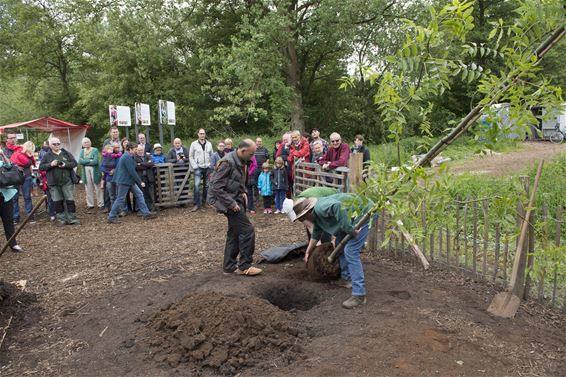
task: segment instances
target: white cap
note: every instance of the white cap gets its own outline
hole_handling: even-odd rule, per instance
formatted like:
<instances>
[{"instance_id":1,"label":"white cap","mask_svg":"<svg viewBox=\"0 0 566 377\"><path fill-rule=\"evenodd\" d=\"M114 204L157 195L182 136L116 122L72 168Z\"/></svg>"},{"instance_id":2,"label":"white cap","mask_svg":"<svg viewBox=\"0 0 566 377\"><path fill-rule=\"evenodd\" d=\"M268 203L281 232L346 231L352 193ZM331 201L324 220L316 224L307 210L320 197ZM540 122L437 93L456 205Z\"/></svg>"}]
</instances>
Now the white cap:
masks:
<instances>
[{"instance_id":1,"label":"white cap","mask_svg":"<svg viewBox=\"0 0 566 377\"><path fill-rule=\"evenodd\" d=\"M156 143L155 145L154 143L153 149L161 148L162 150L162 147L160 143Z\"/></svg>"},{"instance_id":2,"label":"white cap","mask_svg":"<svg viewBox=\"0 0 566 377\"><path fill-rule=\"evenodd\" d=\"M282 213L288 214L287 215L292 222L296 219L296 214L293 210L294 204L293 200L286 198L283 203L282 209Z\"/></svg>"}]
</instances>

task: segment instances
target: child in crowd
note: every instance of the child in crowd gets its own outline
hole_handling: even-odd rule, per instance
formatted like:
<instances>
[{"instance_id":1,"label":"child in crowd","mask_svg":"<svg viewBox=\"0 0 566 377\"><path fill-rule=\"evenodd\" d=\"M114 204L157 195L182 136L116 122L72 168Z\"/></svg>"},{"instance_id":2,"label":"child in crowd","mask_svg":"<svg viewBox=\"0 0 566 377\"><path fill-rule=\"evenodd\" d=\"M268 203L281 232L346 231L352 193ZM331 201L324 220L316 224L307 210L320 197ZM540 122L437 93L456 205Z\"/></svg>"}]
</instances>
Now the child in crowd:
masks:
<instances>
[{"instance_id":1,"label":"child in crowd","mask_svg":"<svg viewBox=\"0 0 566 377\"><path fill-rule=\"evenodd\" d=\"M283 202L285 198L286 191L288 190L288 179L284 161L280 156L275 159L275 168L272 173L271 177L272 189L275 195L275 203L276 209L275 214L279 214L282 210Z\"/></svg>"},{"instance_id":2,"label":"child in crowd","mask_svg":"<svg viewBox=\"0 0 566 377\"><path fill-rule=\"evenodd\" d=\"M101 187L107 190L110 200L110 208L106 208L104 212L109 212L116 198L117 192L117 187L112 181L115 169L117 165L118 161L122 154L120 151L120 146L117 142L112 144L108 144L104 149L102 154L101 171L102 172Z\"/></svg>"},{"instance_id":3,"label":"child in crowd","mask_svg":"<svg viewBox=\"0 0 566 377\"><path fill-rule=\"evenodd\" d=\"M277 155L277 153L279 149L282 142L282 140L277 140L274 145L275 145L273 153L273 158L275 159Z\"/></svg>"},{"instance_id":4,"label":"child in crowd","mask_svg":"<svg viewBox=\"0 0 566 377\"><path fill-rule=\"evenodd\" d=\"M272 207L271 209L273 192L272 188L271 175L272 175L269 162L267 161L262 164L262 171L258 178L258 193L262 196L264 205L264 214L272 214Z\"/></svg>"},{"instance_id":5,"label":"child in crowd","mask_svg":"<svg viewBox=\"0 0 566 377\"><path fill-rule=\"evenodd\" d=\"M224 152L225 154L230 153L234 151L233 144L233 143L232 139L228 138L224 140L225 147Z\"/></svg>"},{"instance_id":6,"label":"child in crowd","mask_svg":"<svg viewBox=\"0 0 566 377\"><path fill-rule=\"evenodd\" d=\"M168 162L166 156L162 153L163 149L161 145L162 144L156 143L153 147L153 152L151 155L151 159L154 164L159 164Z\"/></svg>"}]
</instances>

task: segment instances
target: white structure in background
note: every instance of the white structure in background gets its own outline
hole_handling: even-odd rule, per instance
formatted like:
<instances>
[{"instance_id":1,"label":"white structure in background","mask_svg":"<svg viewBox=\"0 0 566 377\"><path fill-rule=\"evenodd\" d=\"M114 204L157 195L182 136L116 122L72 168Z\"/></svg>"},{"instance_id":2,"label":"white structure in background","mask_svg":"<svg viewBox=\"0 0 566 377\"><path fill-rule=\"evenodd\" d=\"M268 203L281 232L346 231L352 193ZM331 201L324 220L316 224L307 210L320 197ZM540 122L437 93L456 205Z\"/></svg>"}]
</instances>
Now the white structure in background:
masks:
<instances>
[{"instance_id":1,"label":"white structure in background","mask_svg":"<svg viewBox=\"0 0 566 377\"><path fill-rule=\"evenodd\" d=\"M566 134L566 103L563 104L562 112L553 116L549 119L542 119L542 135L545 140L549 140L551 136L555 133L557 127L564 134ZM542 111L543 117L546 113L544 107Z\"/></svg>"}]
</instances>

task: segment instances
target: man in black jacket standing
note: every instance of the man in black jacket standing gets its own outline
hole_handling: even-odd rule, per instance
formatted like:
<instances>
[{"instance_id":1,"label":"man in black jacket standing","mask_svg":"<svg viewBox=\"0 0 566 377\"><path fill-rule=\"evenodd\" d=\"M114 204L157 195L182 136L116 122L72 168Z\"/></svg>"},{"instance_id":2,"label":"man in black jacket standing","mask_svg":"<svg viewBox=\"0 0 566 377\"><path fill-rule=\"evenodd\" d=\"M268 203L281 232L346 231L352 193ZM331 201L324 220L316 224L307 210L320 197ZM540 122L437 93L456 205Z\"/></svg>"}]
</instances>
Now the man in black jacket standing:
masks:
<instances>
[{"instance_id":1,"label":"man in black jacket standing","mask_svg":"<svg viewBox=\"0 0 566 377\"><path fill-rule=\"evenodd\" d=\"M44 156L39 166L39 170L46 171L46 177L47 183L55 208L57 225L74 224L81 224L76 215L76 209L74 197L74 182L77 178L73 169L77 167L77 162L71 153L62 148L59 138L51 138L49 141L50 150ZM67 212L65 212L65 204L67 208Z\"/></svg>"},{"instance_id":2,"label":"man in black jacket standing","mask_svg":"<svg viewBox=\"0 0 566 377\"><path fill-rule=\"evenodd\" d=\"M225 214L228 220L228 229L224 255L223 269L225 274L231 274L235 272L241 275L252 276L260 274L262 270L252 266L253 255L255 247L255 231L245 212L247 204L246 185L246 179L248 175L248 164L256 151L256 145L250 138L241 142L237 150L228 154L219 161L210 185L208 202L218 210ZM237 261L238 255L240 256L238 266Z\"/></svg>"}]
</instances>

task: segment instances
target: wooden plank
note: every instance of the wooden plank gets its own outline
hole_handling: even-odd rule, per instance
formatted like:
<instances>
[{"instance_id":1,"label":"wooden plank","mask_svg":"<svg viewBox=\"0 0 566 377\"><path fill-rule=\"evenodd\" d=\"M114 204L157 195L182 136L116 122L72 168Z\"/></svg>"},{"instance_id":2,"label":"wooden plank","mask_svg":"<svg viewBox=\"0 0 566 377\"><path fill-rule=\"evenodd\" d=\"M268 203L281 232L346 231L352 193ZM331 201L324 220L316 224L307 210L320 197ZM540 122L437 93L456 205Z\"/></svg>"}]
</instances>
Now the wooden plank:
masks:
<instances>
[{"instance_id":1,"label":"wooden plank","mask_svg":"<svg viewBox=\"0 0 566 377\"><path fill-rule=\"evenodd\" d=\"M430 236L430 258L432 262L434 259L434 239L435 237L434 232L431 232L429 238Z\"/></svg>"},{"instance_id":2,"label":"wooden plank","mask_svg":"<svg viewBox=\"0 0 566 377\"><path fill-rule=\"evenodd\" d=\"M350 154L348 166L350 170L348 176L349 186L352 191L363 182L362 176L363 168L363 154L361 153Z\"/></svg>"},{"instance_id":3,"label":"wooden plank","mask_svg":"<svg viewBox=\"0 0 566 377\"><path fill-rule=\"evenodd\" d=\"M487 258L489 234L489 204L486 198L482 202L483 215L484 219L483 245L482 266L482 273L484 280L487 276Z\"/></svg>"},{"instance_id":4,"label":"wooden plank","mask_svg":"<svg viewBox=\"0 0 566 377\"><path fill-rule=\"evenodd\" d=\"M492 282L496 282L497 277L499 270L500 248L501 226L498 222L495 226L495 259L492 277Z\"/></svg>"},{"instance_id":5,"label":"wooden plank","mask_svg":"<svg viewBox=\"0 0 566 377\"><path fill-rule=\"evenodd\" d=\"M466 202L464 206L463 212L463 226L464 248L464 267L468 269L468 262L469 258L468 251L468 207L469 195L466 199Z\"/></svg>"},{"instance_id":6,"label":"wooden plank","mask_svg":"<svg viewBox=\"0 0 566 377\"><path fill-rule=\"evenodd\" d=\"M474 201L473 206L473 238L472 242L473 242L472 246L473 250L472 251L472 267L474 275L477 275L477 266L478 236L478 208L477 203L478 202Z\"/></svg>"},{"instance_id":7,"label":"wooden plank","mask_svg":"<svg viewBox=\"0 0 566 377\"><path fill-rule=\"evenodd\" d=\"M454 239L454 249L453 247L455 265L459 267L460 261L459 259L460 255L460 214L461 210L460 208L460 204L456 203L456 225Z\"/></svg>"},{"instance_id":8,"label":"wooden plank","mask_svg":"<svg viewBox=\"0 0 566 377\"><path fill-rule=\"evenodd\" d=\"M508 265L509 257L509 236L507 233L505 240L504 253L503 272L503 278L504 282L507 282L508 275L507 274Z\"/></svg>"},{"instance_id":9,"label":"wooden plank","mask_svg":"<svg viewBox=\"0 0 566 377\"><path fill-rule=\"evenodd\" d=\"M427 230L426 211L426 204L423 200L421 207L421 221L423 232L422 247L422 251L425 256L426 254L426 243L428 228Z\"/></svg>"},{"instance_id":10,"label":"wooden plank","mask_svg":"<svg viewBox=\"0 0 566 377\"><path fill-rule=\"evenodd\" d=\"M533 210L531 225L529 229L529 255L527 261L527 267L529 270L533 268L535 255L534 256L535 246L535 232L533 224L535 223L535 210ZM542 270L538 280L538 285L537 294L539 302L544 302L544 280L545 280L547 271ZM544 225L543 235L545 242L549 240L548 231L548 207L545 202L542 207L542 221ZM527 286L529 289L532 283L529 274L527 277L527 281L525 284L525 294L527 291ZM541 258L540 256L537 258Z\"/></svg>"},{"instance_id":11,"label":"wooden plank","mask_svg":"<svg viewBox=\"0 0 566 377\"><path fill-rule=\"evenodd\" d=\"M560 247L561 233L562 208L560 205L556 208L555 219L555 246ZM552 290L552 294L551 305L554 307L556 304L557 289L558 277L558 266L555 266L554 269ZM566 299L565 304L566 306Z\"/></svg>"},{"instance_id":12,"label":"wooden plank","mask_svg":"<svg viewBox=\"0 0 566 377\"><path fill-rule=\"evenodd\" d=\"M446 261L448 266L450 267L451 265L451 238L450 229L448 228L446 228Z\"/></svg>"}]
</instances>

